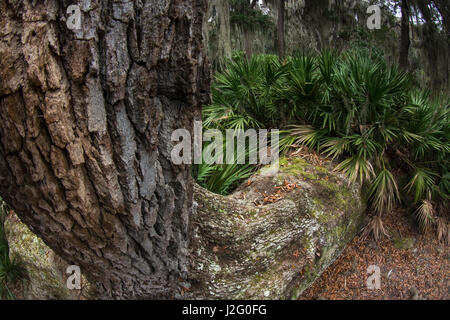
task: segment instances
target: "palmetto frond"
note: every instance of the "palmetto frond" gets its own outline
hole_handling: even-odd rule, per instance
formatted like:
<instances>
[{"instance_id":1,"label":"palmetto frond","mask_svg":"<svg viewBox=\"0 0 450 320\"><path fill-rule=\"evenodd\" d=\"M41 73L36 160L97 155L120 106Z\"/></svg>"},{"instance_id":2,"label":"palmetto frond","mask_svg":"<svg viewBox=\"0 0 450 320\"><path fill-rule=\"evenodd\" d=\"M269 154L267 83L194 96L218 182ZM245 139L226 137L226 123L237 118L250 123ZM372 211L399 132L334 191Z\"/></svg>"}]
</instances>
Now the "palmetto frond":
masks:
<instances>
[{"instance_id":1,"label":"palmetto frond","mask_svg":"<svg viewBox=\"0 0 450 320\"><path fill-rule=\"evenodd\" d=\"M431 228L431 227L435 222L435 211L431 202L432 201L426 200L422 200L422 201L416 212L416 216L418 220L419 224L420 227L423 232L425 232Z\"/></svg>"},{"instance_id":2,"label":"palmetto frond","mask_svg":"<svg viewBox=\"0 0 450 320\"><path fill-rule=\"evenodd\" d=\"M367 239L370 235L371 236L373 237L375 241L378 241L384 237L385 237L389 238L389 234L384 226L382 219L380 215L376 215L372 217L370 221L364 228L361 235L363 239Z\"/></svg>"},{"instance_id":3,"label":"palmetto frond","mask_svg":"<svg viewBox=\"0 0 450 320\"><path fill-rule=\"evenodd\" d=\"M322 145L322 149L325 154L333 159L342 155L351 151L351 144L350 140L344 137L327 137Z\"/></svg>"},{"instance_id":4,"label":"palmetto frond","mask_svg":"<svg viewBox=\"0 0 450 320\"><path fill-rule=\"evenodd\" d=\"M437 174L429 169L416 167L410 180L406 187L408 191L412 193L414 196L415 201L419 201L421 199L425 198L425 195L431 194L432 190L435 185L435 181Z\"/></svg>"},{"instance_id":5,"label":"palmetto frond","mask_svg":"<svg viewBox=\"0 0 450 320\"><path fill-rule=\"evenodd\" d=\"M336 166L335 170L340 171L346 174L350 181L354 182L358 180L361 184L365 181L370 181L374 174L374 170L373 166L370 161L358 155L354 155L344 160Z\"/></svg>"},{"instance_id":6,"label":"palmetto frond","mask_svg":"<svg viewBox=\"0 0 450 320\"><path fill-rule=\"evenodd\" d=\"M392 173L384 167L377 173L377 174L374 180L370 182L369 193L372 205L375 210L380 213L385 211L387 212L391 212L395 204L399 199L399 192L398 188L397 183Z\"/></svg>"},{"instance_id":7,"label":"palmetto frond","mask_svg":"<svg viewBox=\"0 0 450 320\"><path fill-rule=\"evenodd\" d=\"M291 133L292 136L296 136L297 138L295 142L301 145L305 145L313 150L314 148L318 150L323 138L327 136L327 130L314 128L313 126L307 125L298 125L296 126L292 126Z\"/></svg>"}]
</instances>

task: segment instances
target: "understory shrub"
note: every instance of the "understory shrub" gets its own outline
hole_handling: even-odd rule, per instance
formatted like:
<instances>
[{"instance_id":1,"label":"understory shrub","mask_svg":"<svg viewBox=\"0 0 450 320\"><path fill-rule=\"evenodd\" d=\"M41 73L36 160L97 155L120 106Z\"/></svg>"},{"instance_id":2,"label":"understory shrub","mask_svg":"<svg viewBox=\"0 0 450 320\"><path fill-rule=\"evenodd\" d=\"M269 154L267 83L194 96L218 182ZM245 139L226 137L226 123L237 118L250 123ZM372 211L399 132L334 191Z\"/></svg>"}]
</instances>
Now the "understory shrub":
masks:
<instances>
[{"instance_id":1,"label":"understory shrub","mask_svg":"<svg viewBox=\"0 0 450 320\"><path fill-rule=\"evenodd\" d=\"M448 205L450 185L449 157L450 147L449 96L431 96L427 90L417 86L410 75L401 71L394 65L388 65L380 53L361 48L339 53L327 51L320 54L302 54L281 59L273 55L255 55L248 60L242 52L235 52L223 72L217 74L212 86L212 104L203 108L203 125L205 129L247 129L252 128L281 129L280 151L285 151L289 145L303 145L338 161L336 169L346 174L351 181L364 184L369 203L369 210L375 217L364 233L373 234L382 228L382 215L391 213L394 208L400 204L413 203L418 222L423 230L435 227L442 240L450 240L450 230L448 222ZM195 169L198 182L213 191L226 194L248 177L258 168L254 165L212 165L200 164Z\"/></svg>"}]
</instances>

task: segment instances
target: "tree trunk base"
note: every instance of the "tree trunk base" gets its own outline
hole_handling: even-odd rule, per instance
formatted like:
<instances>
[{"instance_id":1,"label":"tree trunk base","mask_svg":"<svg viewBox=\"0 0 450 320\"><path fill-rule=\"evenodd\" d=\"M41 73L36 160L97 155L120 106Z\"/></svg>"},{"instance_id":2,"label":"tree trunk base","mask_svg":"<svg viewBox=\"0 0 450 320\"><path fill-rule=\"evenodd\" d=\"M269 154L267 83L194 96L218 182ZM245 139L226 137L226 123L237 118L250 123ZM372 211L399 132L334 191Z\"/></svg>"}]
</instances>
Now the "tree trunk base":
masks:
<instances>
[{"instance_id":1,"label":"tree trunk base","mask_svg":"<svg viewBox=\"0 0 450 320\"><path fill-rule=\"evenodd\" d=\"M196 184L194 192L196 206L192 219L193 236L189 248L189 267L187 279L180 279L178 292L173 299L295 299L317 279L321 274L340 254L348 243L359 231L365 220L365 207L360 195L359 185L348 186L347 181L342 175L332 172L330 167L316 167L298 159L280 160L280 171L274 175L266 175L260 172L231 195L226 197L214 194ZM55 273L49 257L53 254L41 256L37 253L30 259L29 246L23 246L22 227L17 227L10 221L6 226L12 254L21 255L32 270L36 269L34 265L47 265L50 274ZM57 292L64 291L64 298L72 296L65 288L65 282L64 278ZM53 252L39 239L31 243L39 243L49 252ZM44 299L49 296L55 296L51 291L37 298ZM40 292L52 287L41 284ZM278 202L264 204L277 198ZM35 274L39 281L41 275Z\"/></svg>"}]
</instances>

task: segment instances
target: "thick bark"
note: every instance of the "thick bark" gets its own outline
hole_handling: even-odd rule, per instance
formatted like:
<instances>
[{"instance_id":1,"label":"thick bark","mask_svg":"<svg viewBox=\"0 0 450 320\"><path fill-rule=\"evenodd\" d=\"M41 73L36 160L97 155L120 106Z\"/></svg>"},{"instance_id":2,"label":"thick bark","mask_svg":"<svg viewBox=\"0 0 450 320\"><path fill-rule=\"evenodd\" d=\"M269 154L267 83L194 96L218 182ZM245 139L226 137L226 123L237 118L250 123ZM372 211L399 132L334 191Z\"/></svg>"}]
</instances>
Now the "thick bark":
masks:
<instances>
[{"instance_id":1,"label":"thick bark","mask_svg":"<svg viewBox=\"0 0 450 320\"><path fill-rule=\"evenodd\" d=\"M101 296L119 298L174 297L178 280L186 276L193 184L189 166L174 166L170 160L171 132L178 128L191 129L209 93L209 70L201 49L201 33L203 14L206 10L206 0L185 0L111 1L79 2L81 10L81 30L69 30L66 25L66 9L73 1L10 1L0 1L0 193L26 224L66 261L80 266L91 282L96 285Z\"/></svg>"},{"instance_id":2,"label":"thick bark","mask_svg":"<svg viewBox=\"0 0 450 320\"><path fill-rule=\"evenodd\" d=\"M402 70L407 70L408 66L408 57L410 44L409 27L409 20L410 16L409 12L410 12L408 0L401 0L401 25L400 46L399 61L399 65Z\"/></svg>"}]
</instances>

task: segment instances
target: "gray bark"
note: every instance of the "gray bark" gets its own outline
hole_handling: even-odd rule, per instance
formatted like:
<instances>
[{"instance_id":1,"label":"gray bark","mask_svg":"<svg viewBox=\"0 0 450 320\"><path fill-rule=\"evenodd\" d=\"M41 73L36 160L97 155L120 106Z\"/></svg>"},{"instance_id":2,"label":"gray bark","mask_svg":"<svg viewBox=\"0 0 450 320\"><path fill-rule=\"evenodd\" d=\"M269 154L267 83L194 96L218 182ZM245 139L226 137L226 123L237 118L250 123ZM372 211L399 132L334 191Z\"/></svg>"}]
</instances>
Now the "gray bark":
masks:
<instances>
[{"instance_id":1,"label":"gray bark","mask_svg":"<svg viewBox=\"0 0 450 320\"><path fill-rule=\"evenodd\" d=\"M408 59L410 43L409 26L410 15L409 10L410 12L409 4L407 0L401 0L401 30L400 39L399 66L402 70L406 71L408 68Z\"/></svg>"},{"instance_id":2,"label":"gray bark","mask_svg":"<svg viewBox=\"0 0 450 320\"><path fill-rule=\"evenodd\" d=\"M230 58L232 49L231 48L230 20L230 11L229 0L219 0L217 6L217 12L219 19L220 23L219 30L219 53L221 57Z\"/></svg>"},{"instance_id":3,"label":"gray bark","mask_svg":"<svg viewBox=\"0 0 450 320\"><path fill-rule=\"evenodd\" d=\"M278 0L278 10L277 15L278 13L277 24L277 52L279 57L284 57L285 53L285 0Z\"/></svg>"},{"instance_id":4,"label":"gray bark","mask_svg":"<svg viewBox=\"0 0 450 320\"><path fill-rule=\"evenodd\" d=\"M174 166L170 160L171 132L178 128L191 129L195 118L199 119L201 106L208 99L209 85L208 63L202 53L201 34L203 14L206 10L206 0L179 1L173 0L79 2L82 13L81 30L69 30L66 25L66 8L74 1L0 1L0 193L25 223L67 262L79 265L104 298L171 298L178 289L178 281L187 275L187 250L190 231L189 216L192 210L192 180L189 166Z\"/></svg>"}]
</instances>

